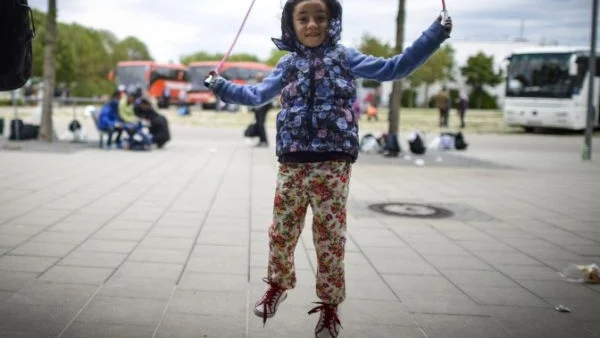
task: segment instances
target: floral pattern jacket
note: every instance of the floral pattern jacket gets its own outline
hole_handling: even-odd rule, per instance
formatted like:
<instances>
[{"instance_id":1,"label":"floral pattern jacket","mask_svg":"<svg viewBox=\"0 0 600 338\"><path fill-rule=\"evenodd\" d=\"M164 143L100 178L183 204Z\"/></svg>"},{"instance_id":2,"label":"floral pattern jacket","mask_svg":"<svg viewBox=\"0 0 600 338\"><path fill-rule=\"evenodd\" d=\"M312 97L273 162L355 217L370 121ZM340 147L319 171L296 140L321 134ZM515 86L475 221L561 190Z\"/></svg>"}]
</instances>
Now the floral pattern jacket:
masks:
<instances>
[{"instance_id":1,"label":"floral pattern jacket","mask_svg":"<svg viewBox=\"0 0 600 338\"><path fill-rule=\"evenodd\" d=\"M357 120L351 109L356 97L355 79L360 77L380 81L398 80L409 75L432 55L449 36L437 20L410 46L403 53L387 59L366 55L352 48L348 48L338 43L341 36L341 5L334 9L330 20L328 38L320 47L310 48L303 45L296 39L292 23L292 11L289 0L283 10L282 21L282 38L272 40L278 48L291 52L280 60L273 72L260 83L253 85L241 85L219 78L211 89L225 102L256 106L268 101L281 94L282 109L277 116L276 155L280 157L285 154L296 152L341 152L349 155L355 160L358 154L359 142Z\"/></svg>"}]
</instances>

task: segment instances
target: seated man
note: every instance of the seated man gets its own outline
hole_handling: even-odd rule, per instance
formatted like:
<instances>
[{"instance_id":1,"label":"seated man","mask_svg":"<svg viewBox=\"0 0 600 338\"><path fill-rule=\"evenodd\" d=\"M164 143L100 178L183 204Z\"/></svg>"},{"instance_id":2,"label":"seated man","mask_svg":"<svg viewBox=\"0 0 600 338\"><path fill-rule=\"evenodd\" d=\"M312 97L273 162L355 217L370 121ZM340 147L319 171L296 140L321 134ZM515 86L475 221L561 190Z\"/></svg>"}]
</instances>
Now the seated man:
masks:
<instances>
[{"instance_id":1,"label":"seated man","mask_svg":"<svg viewBox=\"0 0 600 338\"><path fill-rule=\"evenodd\" d=\"M119 148L121 148L121 137L124 125L119 116L119 92L117 91L112 94L110 101L105 104L101 109L98 119L98 128L102 131L107 132L108 136L107 144L106 142L105 148L110 149L112 145L112 137L113 133L116 133L115 145Z\"/></svg>"},{"instance_id":2,"label":"seated man","mask_svg":"<svg viewBox=\"0 0 600 338\"><path fill-rule=\"evenodd\" d=\"M146 121L149 125L149 131L152 136L152 142L156 144L159 149L163 147L170 139L170 134L167 119L162 115L156 112L153 108L150 102L145 98L140 100L139 104L136 108L136 115L140 118Z\"/></svg>"}]
</instances>

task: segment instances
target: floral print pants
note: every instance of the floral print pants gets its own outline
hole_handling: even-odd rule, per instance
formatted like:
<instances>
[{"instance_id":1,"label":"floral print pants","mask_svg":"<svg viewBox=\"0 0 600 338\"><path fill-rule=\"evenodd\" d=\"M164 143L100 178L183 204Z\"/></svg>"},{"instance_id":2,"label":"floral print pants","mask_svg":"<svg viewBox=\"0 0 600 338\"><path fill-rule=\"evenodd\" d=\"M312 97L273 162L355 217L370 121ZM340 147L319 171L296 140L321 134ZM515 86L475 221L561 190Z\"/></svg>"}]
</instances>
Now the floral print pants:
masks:
<instances>
[{"instance_id":1,"label":"floral print pants","mask_svg":"<svg viewBox=\"0 0 600 338\"><path fill-rule=\"evenodd\" d=\"M294 289L296 282L294 259L294 252L304 225L304 221L308 205L310 205L313 213L313 240L317 255L318 264L317 271L316 292L321 301L328 304L340 304L345 298L344 258L346 237L346 205L349 189L349 180L351 172L351 162L321 162L319 163L294 163L280 164L274 201L273 222L269 230L269 255L268 278L270 282L286 289Z\"/></svg>"}]
</instances>

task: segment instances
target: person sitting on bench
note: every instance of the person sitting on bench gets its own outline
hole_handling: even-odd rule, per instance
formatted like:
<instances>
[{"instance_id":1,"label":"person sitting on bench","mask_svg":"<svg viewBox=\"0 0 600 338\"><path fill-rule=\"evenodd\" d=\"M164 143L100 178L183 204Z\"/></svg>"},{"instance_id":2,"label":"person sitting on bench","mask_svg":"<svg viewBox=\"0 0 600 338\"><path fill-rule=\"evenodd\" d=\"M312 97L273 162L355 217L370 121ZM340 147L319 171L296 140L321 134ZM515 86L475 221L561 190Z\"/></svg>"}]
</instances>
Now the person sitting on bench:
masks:
<instances>
[{"instance_id":1,"label":"person sitting on bench","mask_svg":"<svg viewBox=\"0 0 600 338\"><path fill-rule=\"evenodd\" d=\"M117 91L111 95L111 99L102 107L98 119L98 129L108 134L108 139L105 146L109 150L112 146L112 139L113 133L116 133L115 143L117 148L121 148L121 137L124 127L124 125L119 116L119 97L120 93Z\"/></svg>"}]
</instances>

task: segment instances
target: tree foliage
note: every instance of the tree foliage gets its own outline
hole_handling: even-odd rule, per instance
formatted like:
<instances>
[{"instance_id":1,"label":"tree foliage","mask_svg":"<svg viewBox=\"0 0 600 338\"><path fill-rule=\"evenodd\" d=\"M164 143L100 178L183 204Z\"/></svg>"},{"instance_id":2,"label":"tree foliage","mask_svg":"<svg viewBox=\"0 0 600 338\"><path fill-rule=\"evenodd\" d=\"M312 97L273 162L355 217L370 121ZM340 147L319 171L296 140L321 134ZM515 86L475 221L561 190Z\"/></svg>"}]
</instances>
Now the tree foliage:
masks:
<instances>
[{"instance_id":1,"label":"tree foliage","mask_svg":"<svg viewBox=\"0 0 600 338\"><path fill-rule=\"evenodd\" d=\"M386 42L381 41L375 37L367 33L366 33L361 37L361 41L358 48L362 53L379 57L388 58L395 54L393 46Z\"/></svg>"},{"instance_id":2,"label":"tree foliage","mask_svg":"<svg viewBox=\"0 0 600 338\"><path fill-rule=\"evenodd\" d=\"M447 44L434 53L426 62L407 78L411 88L413 89L423 85L425 86L425 98L424 102L428 102L429 98L429 88L432 84L440 82L444 83L453 80L452 73L455 64L454 57L454 50L451 46Z\"/></svg>"},{"instance_id":3,"label":"tree foliage","mask_svg":"<svg viewBox=\"0 0 600 338\"><path fill-rule=\"evenodd\" d=\"M129 36L114 45L113 56L114 61L135 60L152 60L152 58L144 42L143 42L135 37Z\"/></svg>"},{"instance_id":4,"label":"tree foliage","mask_svg":"<svg viewBox=\"0 0 600 338\"><path fill-rule=\"evenodd\" d=\"M145 43L134 37L128 37L120 41L111 31L91 29L75 23L66 24L58 22L57 27L56 70L56 82L59 88L64 87L70 88L72 95L86 97L107 94L114 88L114 84L107 78L109 71L115 67L117 62L129 60L151 60L152 58ZM43 65L46 13L33 9L33 16L36 28L36 37L33 41L33 58L32 75L35 79L43 76Z\"/></svg>"},{"instance_id":5,"label":"tree foliage","mask_svg":"<svg viewBox=\"0 0 600 338\"><path fill-rule=\"evenodd\" d=\"M203 51L198 51L189 55L185 55L180 58L180 62L187 65L192 62L201 61L219 61L223 58L224 54L220 53L213 54ZM254 55L246 53L239 53L237 54L233 54L228 57L227 61L240 62L244 61L251 62L260 62L259 58Z\"/></svg>"},{"instance_id":6,"label":"tree foliage","mask_svg":"<svg viewBox=\"0 0 600 338\"><path fill-rule=\"evenodd\" d=\"M389 58L395 54L394 47L389 44L389 43L381 41L375 37L367 33L366 33L361 37L361 41L358 47L358 50L365 54L385 58ZM376 88L380 86L380 82L369 80L363 80L363 86L369 88Z\"/></svg>"},{"instance_id":7,"label":"tree foliage","mask_svg":"<svg viewBox=\"0 0 600 338\"><path fill-rule=\"evenodd\" d=\"M481 50L475 55L468 58L467 65L460 68L461 73L466 79L466 83L473 88L471 95L475 100L477 108L481 108L481 104L482 98L486 96L484 86L495 86L499 84L503 81L503 72L499 69L496 73L493 68L494 62L494 57L485 55Z\"/></svg>"},{"instance_id":8,"label":"tree foliage","mask_svg":"<svg viewBox=\"0 0 600 338\"><path fill-rule=\"evenodd\" d=\"M268 65L274 67L276 66L280 59L288 53L287 51L282 51L278 49L275 48L271 50L271 53L269 57L265 62Z\"/></svg>"}]
</instances>

